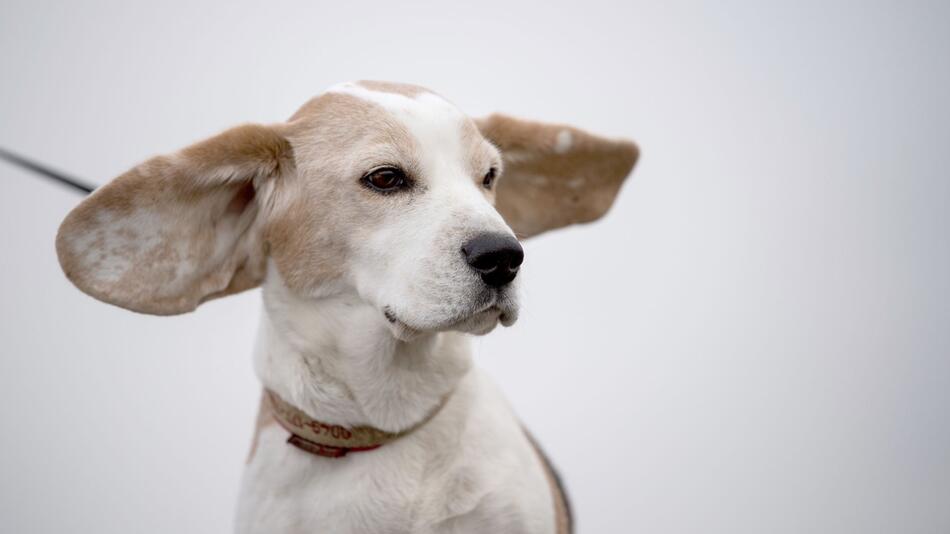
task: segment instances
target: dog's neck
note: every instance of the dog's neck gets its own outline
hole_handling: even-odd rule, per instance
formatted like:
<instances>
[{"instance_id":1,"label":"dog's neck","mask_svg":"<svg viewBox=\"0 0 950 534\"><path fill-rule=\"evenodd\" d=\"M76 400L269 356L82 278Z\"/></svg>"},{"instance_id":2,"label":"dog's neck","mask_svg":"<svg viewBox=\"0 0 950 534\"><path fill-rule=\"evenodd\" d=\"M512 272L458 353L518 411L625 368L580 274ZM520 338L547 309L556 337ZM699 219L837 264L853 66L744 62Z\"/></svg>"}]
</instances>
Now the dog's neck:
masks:
<instances>
[{"instance_id":1,"label":"dog's neck","mask_svg":"<svg viewBox=\"0 0 950 534\"><path fill-rule=\"evenodd\" d=\"M398 432L411 427L428 416L452 391L471 366L469 344L464 335L456 333L424 334L408 342L398 341L392 334L382 313L359 299L352 291L319 298L302 298L292 294L271 268L263 287L264 306L255 354L255 369L264 386L315 419L328 423L351 427L364 425L390 432Z\"/></svg>"}]
</instances>

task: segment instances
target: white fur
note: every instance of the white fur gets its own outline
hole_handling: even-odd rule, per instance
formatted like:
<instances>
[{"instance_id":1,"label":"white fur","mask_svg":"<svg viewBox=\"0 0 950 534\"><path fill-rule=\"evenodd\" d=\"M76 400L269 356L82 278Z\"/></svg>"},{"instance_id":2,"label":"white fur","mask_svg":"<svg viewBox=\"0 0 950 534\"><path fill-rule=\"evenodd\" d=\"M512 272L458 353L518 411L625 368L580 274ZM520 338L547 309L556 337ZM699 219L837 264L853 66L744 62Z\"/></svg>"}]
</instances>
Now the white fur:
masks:
<instances>
[{"instance_id":1,"label":"white fur","mask_svg":"<svg viewBox=\"0 0 950 534\"><path fill-rule=\"evenodd\" d=\"M569 130L562 130L557 134L554 147L554 151L559 154L563 154L570 150L573 143L573 136Z\"/></svg>"},{"instance_id":2,"label":"white fur","mask_svg":"<svg viewBox=\"0 0 950 534\"><path fill-rule=\"evenodd\" d=\"M335 533L462 532L550 533L554 531L553 501L541 465L502 395L481 372L471 367L468 343L460 333L427 334L408 344L394 340L375 308L350 299L335 297L306 302L290 295L272 269L264 289L266 305L254 365L264 385L320 421L352 425L369 424L388 430L404 429L425 417L446 395L450 395L439 413L423 427L376 450L339 459L314 456L286 444L287 432L277 425L265 428L243 478L235 530L242 533L278 533L331 532Z\"/></svg>"},{"instance_id":3,"label":"white fur","mask_svg":"<svg viewBox=\"0 0 950 534\"><path fill-rule=\"evenodd\" d=\"M416 425L444 401L437 415L420 428L376 450L333 459L311 455L285 443L288 433L277 425L265 427L243 478L236 523L238 533L473 533L477 532L552 533L555 527L552 495L540 462L504 398L483 374L473 368L465 332L486 333L501 319L511 322L517 314L517 290L485 293L484 284L464 262L459 249L467 238L479 232L512 232L491 205L468 164L461 128L467 118L441 98L426 93L412 99L348 84L331 89L379 103L411 133L421 150L426 193L417 203L381 228L372 228L347 259L347 278L329 291L303 296L289 290L272 264L262 289L265 304L255 356L255 368L264 386L319 421L348 426L369 425L388 431L400 431ZM400 320L391 324L381 311L392 310Z\"/></svg>"}]
</instances>

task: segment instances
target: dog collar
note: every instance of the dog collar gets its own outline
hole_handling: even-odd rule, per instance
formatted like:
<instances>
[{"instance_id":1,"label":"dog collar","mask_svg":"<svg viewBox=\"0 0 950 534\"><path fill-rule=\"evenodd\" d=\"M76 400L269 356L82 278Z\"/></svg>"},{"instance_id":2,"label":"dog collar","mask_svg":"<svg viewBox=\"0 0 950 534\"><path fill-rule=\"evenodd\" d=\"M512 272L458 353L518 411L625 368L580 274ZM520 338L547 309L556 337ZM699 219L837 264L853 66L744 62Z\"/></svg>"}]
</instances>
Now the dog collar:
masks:
<instances>
[{"instance_id":1,"label":"dog collar","mask_svg":"<svg viewBox=\"0 0 950 534\"><path fill-rule=\"evenodd\" d=\"M271 390L265 390L264 397L276 422L291 434L286 442L303 451L320 456L335 458L342 457L351 452L362 452L375 449L415 430L433 418L445 403L444 400L424 419L412 427L400 432L388 432L370 426L348 427L321 422L312 418L296 407L288 403Z\"/></svg>"}]
</instances>

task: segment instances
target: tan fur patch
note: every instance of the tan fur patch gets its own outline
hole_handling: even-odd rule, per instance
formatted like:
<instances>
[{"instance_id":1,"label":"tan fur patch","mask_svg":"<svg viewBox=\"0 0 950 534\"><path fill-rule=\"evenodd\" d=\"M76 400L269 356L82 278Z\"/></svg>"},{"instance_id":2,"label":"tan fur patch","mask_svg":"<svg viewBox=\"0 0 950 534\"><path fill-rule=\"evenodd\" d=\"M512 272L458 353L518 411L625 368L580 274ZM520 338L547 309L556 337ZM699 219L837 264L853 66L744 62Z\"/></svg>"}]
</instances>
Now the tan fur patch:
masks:
<instances>
[{"instance_id":1,"label":"tan fur patch","mask_svg":"<svg viewBox=\"0 0 950 534\"><path fill-rule=\"evenodd\" d=\"M379 105L344 93L327 93L306 103L281 130L293 145L299 161L296 176L278 185L276 203L284 207L275 213L266 230L266 239L270 246L270 252L284 281L293 290L305 293L328 281L342 276L350 254L349 241L363 238L386 214L371 192L361 189L357 182L373 163L396 159L408 159L408 171L412 171L411 163L418 149L412 136Z\"/></svg>"},{"instance_id":2,"label":"tan fur patch","mask_svg":"<svg viewBox=\"0 0 950 534\"><path fill-rule=\"evenodd\" d=\"M529 442L537 459L541 465L550 490L554 507L555 519L555 530L556 534L569 534L573 532L573 520L567 496L559 478L549 460L532 435L526 430L524 430L525 435Z\"/></svg>"},{"instance_id":3,"label":"tan fur patch","mask_svg":"<svg viewBox=\"0 0 950 534\"><path fill-rule=\"evenodd\" d=\"M638 146L629 141L616 141L593 135L570 126L546 124L496 114L476 121L482 133L501 150L505 163L505 170L499 181L496 207L520 238L527 238L546 231L577 223L590 222L603 216L611 206L623 182L631 171L639 156Z\"/></svg>"}]
</instances>

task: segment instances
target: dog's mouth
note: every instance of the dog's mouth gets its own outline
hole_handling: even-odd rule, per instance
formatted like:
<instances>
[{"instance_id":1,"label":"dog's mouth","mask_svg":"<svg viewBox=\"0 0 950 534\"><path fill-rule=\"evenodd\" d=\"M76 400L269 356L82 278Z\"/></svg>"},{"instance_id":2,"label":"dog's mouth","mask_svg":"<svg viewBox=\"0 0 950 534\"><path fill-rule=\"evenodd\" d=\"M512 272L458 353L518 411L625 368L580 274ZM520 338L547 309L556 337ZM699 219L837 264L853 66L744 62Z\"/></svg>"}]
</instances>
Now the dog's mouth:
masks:
<instances>
[{"instance_id":1,"label":"dog's mouth","mask_svg":"<svg viewBox=\"0 0 950 534\"><path fill-rule=\"evenodd\" d=\"M513 325L517 321L518 313L518 307L508 295L500 293L474 307L469 311L431 325L425 326L414 325L399 315L389 306L384 306L383 314L394 337L402 341L410 341L422 334L449 331L458 331L476 335L484 335L493 330L499 323L506 327Z\"/></svg>"}]
</instances>

